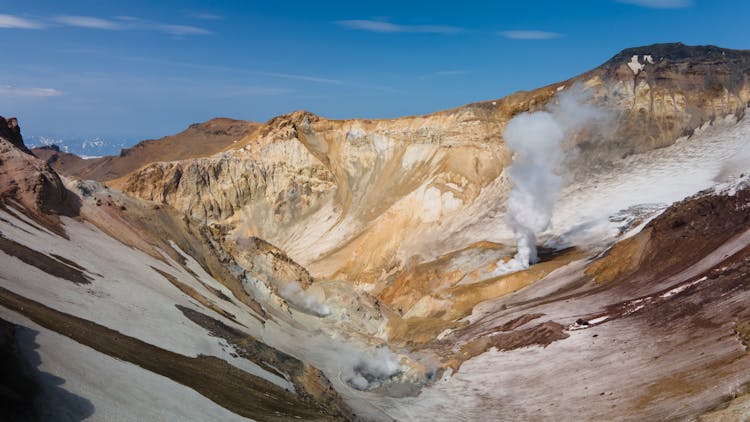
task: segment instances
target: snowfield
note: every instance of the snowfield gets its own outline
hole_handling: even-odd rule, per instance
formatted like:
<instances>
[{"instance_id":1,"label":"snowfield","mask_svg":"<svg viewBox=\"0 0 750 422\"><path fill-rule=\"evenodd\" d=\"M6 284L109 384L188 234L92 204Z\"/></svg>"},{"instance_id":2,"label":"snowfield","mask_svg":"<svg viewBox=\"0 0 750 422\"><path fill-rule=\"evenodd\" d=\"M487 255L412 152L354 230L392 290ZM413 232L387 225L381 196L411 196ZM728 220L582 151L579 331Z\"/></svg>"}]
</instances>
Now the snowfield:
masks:
<instances>
[{"instance_id":1,"label":"snowfield","mask_svg":"<svg viewBox=\"0 0 750 422\"><path fill-rule=\"evenodd\" d=\"M56 413L42 415L49 420L97 420L120 421L143 420L177 421L192 420L216 420L237 421L248 420L229 411L191 389L164 377L143 369L136 365L113 358L82 345L64 336L40 326L24 317L0 307L0 318L24 327L19 337L23 355L37 356L40 363L37 369L47 377L56 377L59 388L48 386L44 388L40 399L51 404Z\"/></svg>"},{"instance_id":2,"label":"snowfield","mask_svg":"<svg viewBox=\"0 0 750 422\"><path fill-rule=\"evenodd\" d=\"M218 357L248 372L293 391L292 383L267 371L250 361L232 356L234 350L217 337L210 337L205 329L189 321L175 305L179 305L205 312L152 267L172 275L210 298L210 293L177 263L167 264L135 249L131 248L108 236L92 225L65 218L64 222L70 241L30 225L1 210L0 217L9 222L2 225L2 235L39 252L59 255L87 269L85 273L95 280L89 285L77 285L49 274L14 257L10 257L0 252L4 263L0 269L0 285L15 293L30 298L66 313L95 322L170 351L189 356L208 355ZM259 322L234 305L223 304L244 326L260 326ZM224 319L224 323L242 329L229 319ZM213 314L214 318L223 318L217 314Z\"/></svg>"},{"instance_id":3,"label":"snowfield","mask_svg":"<svg viewBox=\"0 0 750 422\"><path fill-rule=\"evenodd\" d=\"M585 180L568 185L563 191L555 206L550 229L541 235L556 246L575 245L584 247L593 243L608 243L619 235L622 224L615 216L626 216L644 205L647 209L645 223L674 202L738 176L743 172L750 170L750 160L743 167L735 160L750 153L750 119L745 118L737 122L733 115L712 124L706 124L689 138L681 138L671 146L639 154L631 155L602 168L592 170Z\"/></svg>"}]
</instances>

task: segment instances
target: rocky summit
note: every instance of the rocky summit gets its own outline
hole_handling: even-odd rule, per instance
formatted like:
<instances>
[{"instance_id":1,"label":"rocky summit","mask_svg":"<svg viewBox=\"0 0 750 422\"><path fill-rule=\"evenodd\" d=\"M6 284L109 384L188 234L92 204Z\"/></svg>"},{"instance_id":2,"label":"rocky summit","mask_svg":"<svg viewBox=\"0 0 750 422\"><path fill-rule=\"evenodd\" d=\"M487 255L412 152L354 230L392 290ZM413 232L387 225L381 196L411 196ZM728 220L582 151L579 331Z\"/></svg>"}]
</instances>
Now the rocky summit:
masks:
<instances>
[{"instance_id":1,"label":"rocky summit","mask_svg":"<svg viewBox=\"0 0 750 422\"><path fill-rule=\"evenodd\" d=\"M11 419L35 416L52 421L63 413L74 418L236 420L744 420L750 417L750 141L750 51L676 43L627 48L593 70L552 85L426 115L387 119L332 120L301 110L258 123L219 118L191 126L182 133L140 143L117 156L85 159L49 147L26 149L16 119L0 118L0 355L4 356L0 398Z\"/></svg>"}]
</instances>

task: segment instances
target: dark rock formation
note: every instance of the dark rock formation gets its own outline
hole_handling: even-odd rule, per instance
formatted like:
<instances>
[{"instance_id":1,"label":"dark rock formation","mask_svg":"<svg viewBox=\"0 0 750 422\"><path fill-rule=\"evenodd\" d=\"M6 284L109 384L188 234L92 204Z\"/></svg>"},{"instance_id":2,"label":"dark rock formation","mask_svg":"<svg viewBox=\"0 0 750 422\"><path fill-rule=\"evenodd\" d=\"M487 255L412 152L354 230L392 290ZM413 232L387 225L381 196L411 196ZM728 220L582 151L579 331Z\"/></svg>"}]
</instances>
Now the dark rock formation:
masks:
<instances>
[{"instance_id":1,"label":"dark rock formation","mask_svg":"<svg viewBox=\"0 0 750 422\"><path fill-rule=\"evenodd\" d=\"M29 154L31 153L24 143L16 117L5 118L0 115L0 138L3 138L9 141L12 145Z\"/></svg>"}]
</instances>

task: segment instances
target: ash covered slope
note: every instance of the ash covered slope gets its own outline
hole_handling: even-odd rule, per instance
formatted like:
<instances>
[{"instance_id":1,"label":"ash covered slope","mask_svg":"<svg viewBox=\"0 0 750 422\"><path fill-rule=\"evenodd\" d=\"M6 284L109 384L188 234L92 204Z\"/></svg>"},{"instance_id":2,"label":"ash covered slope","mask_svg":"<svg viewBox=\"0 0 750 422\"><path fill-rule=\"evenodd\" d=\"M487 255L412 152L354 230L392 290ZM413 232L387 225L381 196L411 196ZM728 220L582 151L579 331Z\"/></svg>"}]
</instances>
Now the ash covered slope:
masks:
<instances>
[{"instance_id":1,"label":"ash covered slope","mask_svg":"<svg viewBox=\"0 0 750 422\"><path fill-rule=\"evenodd\" d=\"M110 156L86 160L53 147L42 147L33 149L34 154L49 164L58 172L63 175L89 180L106 181L118 178L150 163L161 161L169 161L208 156L220 151L257 129L258 124L250 122L225 118L216 118L206 122L194 124L184 131L177 134L154 140L143 141L132 147L122 150L119 156Z\"/></svg>"},{"instance_id":2,"label":"ash covered slope","mask_svg":"<svg viewBox=\"0 0 750 422\"><path fill-rule=\"evenodd\" d=\"M477 103L429 115L387 120L359 120L333 121L303 111L277 117L222 154L206 158L152 164L112 183L132 196L171 205L196 221L231 227L240 234L260 237L281 248L317 276L376 284L415 261L424 261L487 240L503 245L514 238L503 221L505 199L510 187L503 171L511 163L511 154L502 139L506 123L518 113L543 109L561 93L578 87L588 95L588 102L612 114L614 131L603 138L600 133L581 133L576 139L581 179L586 179L586 169L608 166L626 156L667 146L705 124L728 115L742 116L750 97L750 53L710 47L691 47L680 44L661 44L623 51L598 68L570 80L529 92L520 92L499 100Z\"/></svg>"}]
</instances>

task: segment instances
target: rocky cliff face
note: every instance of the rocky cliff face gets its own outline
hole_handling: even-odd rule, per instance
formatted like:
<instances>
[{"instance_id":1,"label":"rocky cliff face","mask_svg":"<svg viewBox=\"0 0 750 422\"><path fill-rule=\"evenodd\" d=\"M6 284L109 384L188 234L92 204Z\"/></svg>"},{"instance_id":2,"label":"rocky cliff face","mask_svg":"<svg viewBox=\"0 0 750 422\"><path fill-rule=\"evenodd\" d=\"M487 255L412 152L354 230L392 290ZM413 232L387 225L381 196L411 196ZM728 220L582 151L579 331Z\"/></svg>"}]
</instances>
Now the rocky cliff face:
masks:
<instances>
[{"instance_id":1,"label":"rocky cliff face","mask_svg":"<svg viewBox=\"0 0 750 422\"><path fill-rule=\"evenodd\" d=\"M66 191L60 178L47 164L32 155L23 142L17 122L15 118L6 120L0 116L0 200L5 206L14 202L30 211L37 213L40 217L52 213L63 212L65 207Z\"/></svg>"},{"instance_id":2,"label":"rocky cliff face","mask_svg":"<svg viewBox=\"0 0 750 422\"><path fill-rule=\"evenodd\" d=\"M25 145L22 138L20 128L18 124L17 119L13 117L6 119L0 116L0 136L10 143L24 152L29 153L29 151Z\"/></svg>"},{"instance_id":3,"label":"rocky cliff face","mask_svg":"<svg viewBox=\"0 0 750 422\"><path fill-rule=\"evenodd\" d=\"M666 146L681 136L688 135L703 123L731 113L742 115L750 100L748 83L750 75L750 52L724 49L711 46L694 47L679 44L660 44L623 50L595 71L585 83L595 85L611 85L607 90L598 90L597 99L603 104L613 103L621 112L617 131L614 142L632 147L635 151Z\"/></svg>"},{"instance_id":4,"label":"rocky cliff face","mask_svg":"<svg viewBox=\"0 0 750 422\"><path fill-rule=\"evenodd\" d=\"M582 91L586 101L611 114L613 129L605 133L580 133L575 139L579 160L603 166L624 156L670 145L680 136L686 136L705 123L727 115L742 116L750 98L750 53L710 47L690 47L679 44L663 44L625 50L598 68L570 80L529 92L520 92L498 100L477 103L429 115L388 120L359 120L333 121L303 111L277 117L222 153L208 158L151 164L113 183L131 195L173 206L194 220L212 224L228 224L243 235L263 238L282 249L317 276L373 284L402 269L410 262L428 260L486 239L502 243L510 238L500 218L509 186L503 172L512 157L501 137L506 123L518 113L543 109L567 91Z\"/></svg>"},{"instance_id":5,"label":"rocky cliff face","mask_svg":"<svg viewBox=\"0 0 750 422\"><path fill-rule=\"evenodd\" d=\"M473 112L430 116L410 120L333 122L302 112L274 119L255 137L245 139L240 148L206 159L155 164L124 179L120 185L125 191L142 198L171 204L199 222L232 224L245 235L261 237L285 250L305 266L319 260L321 268L311 268L319 275L334 275L344 263L327 264L321 261L330 255L331 261L340 261L336 253L371 262L364 268L354 261L351 275L368 273L379 274L383 267L391 264L393 253L405 239L397 231L418 229L422 224L429 226L477 199L482 189L496 179L509 157L500 144L486 134L497 132L495 122L479 120ZM387 236L394 243L376 252L369 245L373 242L382 245Z\"/></svg>"}]
</instances>

